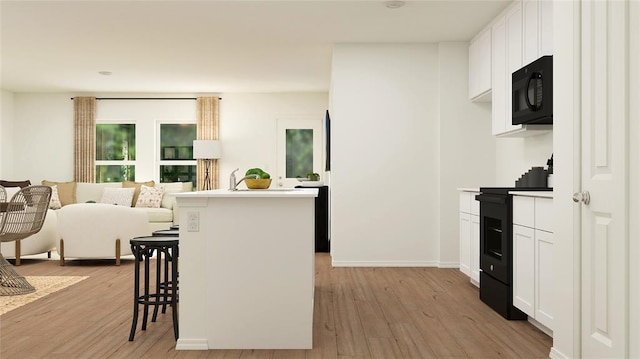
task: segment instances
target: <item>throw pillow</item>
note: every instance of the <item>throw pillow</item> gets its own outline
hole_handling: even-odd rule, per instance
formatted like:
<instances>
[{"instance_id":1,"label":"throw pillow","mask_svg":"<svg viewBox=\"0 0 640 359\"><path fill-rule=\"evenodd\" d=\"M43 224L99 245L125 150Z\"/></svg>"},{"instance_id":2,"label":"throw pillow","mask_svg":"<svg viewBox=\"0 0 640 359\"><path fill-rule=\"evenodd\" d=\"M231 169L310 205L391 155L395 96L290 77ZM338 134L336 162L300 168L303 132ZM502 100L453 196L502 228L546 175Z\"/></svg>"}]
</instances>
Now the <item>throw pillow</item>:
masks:
<instances>
[{"instance_id":1,"label":"throw pillow","mask_svg":"<svg viewBox=\"0 0 640 359\"><path fill-rule=\"evenodd\" d=\"M143 185L147 186L152 187L156 184L154 180L150 180L150 181L143 182L123 181L122 183L122 187L125 188L133 188L135 189L134 194L132 201L131 206L134 206L137 202L141 190L141 186Z\"/></svg>"},{"instance_id":2,"label":"throw pillow","mask_svg":"<svg viewBox=\"0 0 640 359\"><path fill-rule=\"evenodd\" d=\"M155 208L159 208L162 201L163 193L164 192L162 188L151 187L143 185L141 187L140 194L136 203L135 207Z\"/></svg>"},{"instance_id":3,"label":"throw pillow","mask_svg":"<svg viewBox=\"0 0 640 359\"><path fill-rule=\"evenodd\" d=\"M52 192L49 207L51 209L60 209L62 206L61 201L60 201L58 192L57 185L53 185L52 187L51 185Z\"/></svg>"},{"instance_id":4,"label":"throw pillow","mask_svg":"<svg viewBox=\"0 0 640 359\"><path fill-rule=\"evenodd\" d=\"M104 188L102 196L100 203L112 204L124 206L131 207L132 200L134 193L134 188L108 188Z\"/></svg>"},{"instance_id":5,"label":"throw pillow","mask_svg":"<svg viewBox=\"0 0 640 359\"><path fill-rule=\"evenodd\" d=\"M55 185L57 186L60 201L62 206L66 206L67 205L76 203L76 182L72 181L68 182L55 182L51 181L43 180L42 185L50 186L51 187Z\"/></svg>"}]
</instances>

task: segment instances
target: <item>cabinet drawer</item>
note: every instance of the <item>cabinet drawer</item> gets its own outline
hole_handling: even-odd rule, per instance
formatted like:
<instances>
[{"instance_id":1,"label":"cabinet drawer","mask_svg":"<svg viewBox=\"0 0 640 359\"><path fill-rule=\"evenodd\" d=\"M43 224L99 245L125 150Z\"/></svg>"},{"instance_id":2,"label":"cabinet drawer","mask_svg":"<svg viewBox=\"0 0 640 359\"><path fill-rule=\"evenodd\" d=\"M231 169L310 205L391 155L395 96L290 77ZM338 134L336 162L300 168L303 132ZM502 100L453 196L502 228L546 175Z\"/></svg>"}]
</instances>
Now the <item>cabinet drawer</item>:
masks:
<instances>
[{"instance_id":1,"label":"cabinet drawer","mask_svg":"<svg viewBox=\"0 0 640 359\"><path fill-rule=\"evenodd\" d=\"M469 192L461 192L459 196L460 200L460 205L459 203L460 208L459 211L463 213L471 213L471 193Z\"/></svg>"},{"instance_id":2,"label":"cabinet drawer","mask_svg":"<svg viewBox=\"0 0 640 359\"><path fill-rule=\"evenodd\" d=\"M516 224L529 227L534 228L535 201L533 197L517 196L513 196L513 224Z\"/></svg>"},{"instance_id":3,"label":"cabinet drawer","mask_svg":"<svg viewBox=\"0 0 640 359\"><path fill-rule=\"evenodd\" d=\"M535 198L535 228L543 231L553 232L553 200L549 198Z\"/></svg>"}]
</instances>

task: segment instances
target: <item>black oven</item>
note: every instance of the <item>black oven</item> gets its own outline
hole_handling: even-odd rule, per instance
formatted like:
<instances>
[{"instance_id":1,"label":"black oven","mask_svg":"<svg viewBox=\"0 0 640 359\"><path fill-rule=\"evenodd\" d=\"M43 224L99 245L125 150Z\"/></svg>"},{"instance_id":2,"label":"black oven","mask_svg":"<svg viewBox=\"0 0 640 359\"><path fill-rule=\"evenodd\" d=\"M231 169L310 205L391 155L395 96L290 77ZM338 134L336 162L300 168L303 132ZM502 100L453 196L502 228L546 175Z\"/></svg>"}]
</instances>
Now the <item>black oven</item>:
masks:
<instances>
[{"instance_id":1,"label":"black oven","mask_svg":"<svg viewBox=\"0 0 640 359\"><path fill-rule=\"evenodd\" d=\"M515 320L527 319L527 315L512 305L512 299L512 270L513 266L512 249L512 196L507 193L517 188L480 188L481 193L475 197L480 203L480 293L480 299L506 319Z\"/></svg>"},{"instance_id":2,"label":"black oven","mask_svg":"<svg viewBox=\"0 0 640 359\"><path fill-rule=\"evenodd\" d=\"M543 56L513 73L512 76L512 125L525 124L553 124L553 56Z\"/></svg>"}]
</instances>

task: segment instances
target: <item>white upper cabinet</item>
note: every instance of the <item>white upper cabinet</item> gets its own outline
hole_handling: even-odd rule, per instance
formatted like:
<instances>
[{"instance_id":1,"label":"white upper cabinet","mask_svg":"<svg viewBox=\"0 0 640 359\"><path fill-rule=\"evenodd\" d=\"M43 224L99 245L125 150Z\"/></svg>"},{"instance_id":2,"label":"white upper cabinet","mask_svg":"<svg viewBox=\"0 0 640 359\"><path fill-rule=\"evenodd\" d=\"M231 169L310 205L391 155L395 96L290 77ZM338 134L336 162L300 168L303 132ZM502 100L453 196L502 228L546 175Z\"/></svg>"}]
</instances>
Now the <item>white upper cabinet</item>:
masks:
<instances>
[{"instance_id":1,"label":"white upper cabinet","mask_svg":"<svg viewBox=\"0 0 640 359\"><path fill-rule=\"evenodd\" d=\"M525 45L523 55L523 65L527 65L542 56L553 54L553 38L552 34L553 22L552 12L553 4L552 0L523 0L523 37Z\"/></svg>"},{"instance_id":2,"label":"white upper cabinet","mask_svg":"<svg viewBox=\"0 0 640 359\"><path fill-rule=\"evenodd\" d=\"M491 101L492 65L491 60L492 55L491 52L491 29L487 28L477 35L471 42L469 48L469 98L473 101Z\"/></svg>"},{"instance_id":3,"label":"white upper cabinet","mask_svg":"<svg viewBox=\"0 0 640 359\"><path fill-rule=\"evenodd\" d=\"M480 98L484 99L482 87L478 84L481 76L475 73L479 68L481 62L477 59L480 55L480 41L485 41L490 43L491 64L490 69L491 82L490 87L492 106L492 134L498 136L524 137L549 132L552 126L530 125L512 125L512 73L529 63L544 55L553 55L553 40L552 29L553 25L552 0L515 0L495 19L481 32L475 37L470 45L469 54L469 97L476 102Z\"/></svg>"}]
</instances>

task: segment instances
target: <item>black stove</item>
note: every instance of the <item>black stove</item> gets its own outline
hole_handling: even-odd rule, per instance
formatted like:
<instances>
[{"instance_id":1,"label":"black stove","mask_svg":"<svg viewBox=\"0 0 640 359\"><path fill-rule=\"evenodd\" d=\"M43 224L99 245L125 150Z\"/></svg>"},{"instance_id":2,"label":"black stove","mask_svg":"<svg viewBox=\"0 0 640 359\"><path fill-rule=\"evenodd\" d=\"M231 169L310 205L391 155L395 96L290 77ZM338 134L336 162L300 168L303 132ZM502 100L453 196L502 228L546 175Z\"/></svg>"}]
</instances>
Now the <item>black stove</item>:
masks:
<instances>
[{"instance_id":1,"label":"black stove","mask_svg":"<svg viewBox=\"0 0 640 359\"><path fill-rule=\"evenodd\" d=\"M485 187L480 189L481 194L475 196L480 203L480 299L508 320L519 320L526 319L527 315L513 306L512 301L513 292L512 288L513 280L513 262L512 253L513 249L512 226L512 196L507 192L514 191L547 191L551 189L544 187Z\"/></svg>"}]
</instances>

